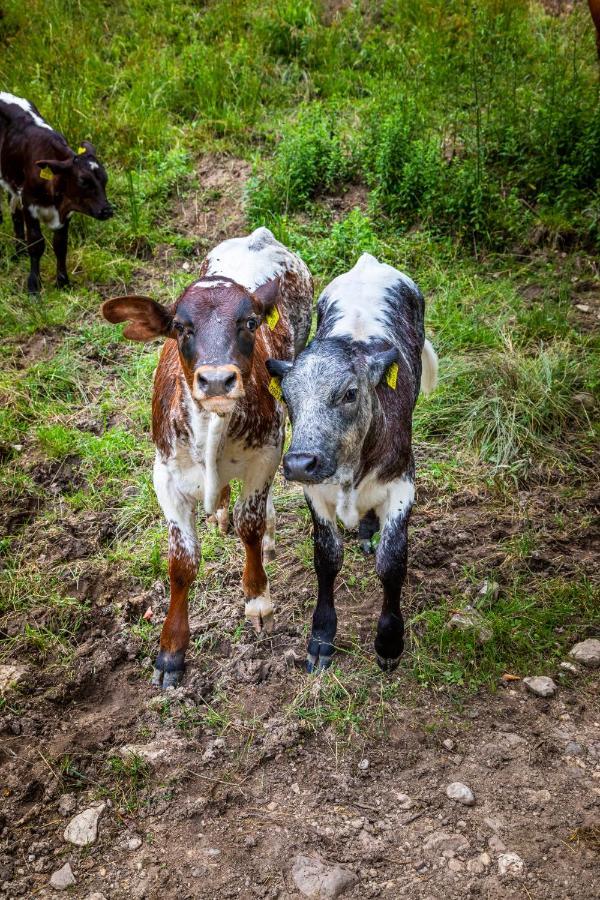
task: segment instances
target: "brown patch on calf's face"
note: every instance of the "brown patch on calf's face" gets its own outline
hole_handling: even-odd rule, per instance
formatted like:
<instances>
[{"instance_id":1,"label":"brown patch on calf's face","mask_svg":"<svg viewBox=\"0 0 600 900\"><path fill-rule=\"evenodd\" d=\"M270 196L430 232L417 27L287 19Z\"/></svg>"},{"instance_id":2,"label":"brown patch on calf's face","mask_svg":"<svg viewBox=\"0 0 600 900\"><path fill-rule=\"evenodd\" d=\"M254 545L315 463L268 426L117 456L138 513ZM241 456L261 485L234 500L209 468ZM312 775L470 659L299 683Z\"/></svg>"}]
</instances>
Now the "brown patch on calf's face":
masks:
<instances>
[{"instance_id":1,"label":"brown patch on calf's face","mask_svg":"<svg viewBox=\"0 0 600 900\"><path fill-rule=\"evenodd\" d=\"M266 310L272 306L277 296L278 284L271 282L253 294L232 280L221 276L206 276L188 288L178 302L173 321L173 337L177 340L182 367L194 398L208 411L224 414L232 411L238 400L245 396L246 388L253 369L256 336Z\"/></svg>"}]
</instances>

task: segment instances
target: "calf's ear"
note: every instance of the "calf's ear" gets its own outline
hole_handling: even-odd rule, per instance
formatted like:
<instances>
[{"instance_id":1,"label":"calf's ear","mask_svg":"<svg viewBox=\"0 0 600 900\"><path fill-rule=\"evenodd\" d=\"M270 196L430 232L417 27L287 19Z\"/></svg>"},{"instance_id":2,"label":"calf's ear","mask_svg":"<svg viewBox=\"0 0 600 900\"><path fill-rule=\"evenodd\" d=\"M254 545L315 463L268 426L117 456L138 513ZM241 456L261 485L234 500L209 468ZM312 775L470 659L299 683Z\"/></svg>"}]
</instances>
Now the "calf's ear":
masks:
<instances>
[{"instance_id":1,"label":"calf's ear","mask_svg":"<svg viewBox=\"0 0 600 900\"><path fill-rule=\"evenodd\" d=\"M263 315L269 311L276 304L279 294L279 289L280 279L277 275L276 277L265 283L254 290L254 296L258 301Z\"/></svg>"},{"instance_id":2,"label":"calf's ear","mask_svg":"<svg viewBox=\"0 0 600 900\"><path fill-rule=\"evenodd\" d=\"M102 304L101 312L105 319L114 324L128 321L123 333L129 339L142 342L151 340L160 336L165 336L171 334L174 311L174 307L166 307L147 297L139 296L122 296L107 301Z\"/></svg>"},{"instance_id":3,"label":"calf's ear","mask_svg":"<svg viewBox=\"0 0 600 900\"><path fill-rule=\"evenodd\" d=\"M270 375L274 377L282 378L292 369L293 365L292 363L288 361L269 358L266 361L266 367Z\"/></svg>"},{"instance_id":4,"label":"calf's ear","mask_svg":"<svg viewBox=\"0 0 600 900\"><path fill-rule=\"evenodd\" d=\"M377 386L380 382L388 368L399 359L399 351L397 347L392 349L378 353L367 358L367 370L369 380L372 386Z\"/></svg>"},{"instance_id":5,"label":"calf's ear","mask_svg":"<svg viewBox=\"0 0 600 900\"><path fill-rule=\"evenodd\" d=\"M82 141L79 147L83 149L86 153L92 156L96 157L96 151L94 146L90 142L86 141ZM78 154L81 154L81 149L80 149Z\"/></svg>"},{"instance_id":6,"label":"calf's ear","mask_svg":"<svg viewBox=\"0 0 600 900\"><path fill-rule=\"evenodd\" d=\"M67 160L39 160L34 164L39 167L40 171L49 168L53 174L57 175L63 173L72 168L73 164L72 158Z\"/></svg>"}]
</instances>

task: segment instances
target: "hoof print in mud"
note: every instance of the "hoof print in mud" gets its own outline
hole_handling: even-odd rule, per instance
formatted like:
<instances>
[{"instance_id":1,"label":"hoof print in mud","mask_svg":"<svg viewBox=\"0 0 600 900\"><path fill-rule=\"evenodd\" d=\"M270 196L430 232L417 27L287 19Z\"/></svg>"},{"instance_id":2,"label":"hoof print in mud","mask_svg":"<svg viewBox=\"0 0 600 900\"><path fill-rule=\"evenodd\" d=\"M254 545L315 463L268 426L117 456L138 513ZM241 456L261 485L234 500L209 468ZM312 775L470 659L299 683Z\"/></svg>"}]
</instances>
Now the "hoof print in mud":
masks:
<instances>
[{"instance_id":1,"label":"hoof print in mud","mask_svg":"<svg viewBox=\"0 0 600 900\"><path fill-rule=\"evenodd\" d=\"M185 666L184 662L185 652L181 651L174 653L168 653L161 650L156 660L155 666L151 680L153 686L160 687L164 690L170 687L177 687L181 682L184 674Z\"/></svg>"},{"instance_id":2,"label":"hoof print in mud","mask_svg":"<svg viewBox=\"0 0 600 900\"><path fill-rule=\"evenodd\" d=\"M321 671L328 668L331 664L335 648L331 642L313 635L309 641L307 650L306 667L307 673L311 673Z\"/></svg>"}]
</instances>

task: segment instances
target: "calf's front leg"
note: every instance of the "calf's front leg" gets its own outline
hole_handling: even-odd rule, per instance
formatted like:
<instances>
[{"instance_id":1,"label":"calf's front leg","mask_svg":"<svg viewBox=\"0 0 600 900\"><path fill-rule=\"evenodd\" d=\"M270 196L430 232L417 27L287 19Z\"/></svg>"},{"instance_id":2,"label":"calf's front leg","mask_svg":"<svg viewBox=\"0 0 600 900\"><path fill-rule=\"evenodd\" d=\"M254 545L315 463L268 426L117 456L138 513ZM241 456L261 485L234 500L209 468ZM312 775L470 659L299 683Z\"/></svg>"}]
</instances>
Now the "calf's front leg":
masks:
<instances>
[{"instance_id":1,"label":"calf's front leg","mask_svg":"<svg viewBox=\"0 0 600 900\"><path fill-rule=\"evenodd\" d=\"M56 285L60 288L69 286L69 279L66 266L68 243L69 224L67 220L64 225L53 232L53 248L56 259L57 266Z\"/></svg>"},{"instance_id":2,"label":"calf's front leg","mask_svg":"<svg viewBox=\"0 0 600 900\"><path fill-rule=\"evenodd\" d=\"M236 531L245 548L245 564L242 579L242 588L246 599L245 614L254 627L257 633L273 631L273 610L268 579L264 568L262 556L263 538L266 530L268 485L247 493L246 489L234 508L234 524Z\"/></svg>"},{"instance_id":3,"label":"calf's front leg","mask_svg":"<svg viewBox=\"0 0 600 900\"><path fill-rule=\"evenodd\" d=\"M45 241L41 229L39 221L33 217L28 210L24 210L24 215L26 231L27 248L30 259L30 272L28 278L27 286L29 294L38 294L41 288L40 261L45 249Z\"/></svg>"},{"instance_id":4,"label":"calf's front leg","mask_svg":"<svg viewBox=\"0 0 600 900\"><path fill-rule=\"evenodd\" d=\"M406 577L408 553L408 525L414 494L412 482L404 481L391 490L392 500L388 507L381 533L381 538L376 553L376 570L383 587L383 602L375 640L375 649L379 666L384 671L392 671L398 666L404 646L404 623L400 608L401 591Z\"/></svg>"},{"instance_id":5,"label":"calf's front leg","mask_svg":"<svg viewBox=\"0 0 600 900\"><path fill-rule=\"evenodd\" d=\"M188 593L196 576L200 557L200 549L196 529L196 500L182 493L165 466L157 462L154 480L157 497L169 523L169 563L170 595L169 610L161 631L160 648L156 661L151 684L165 688L178 686L184 672L185 654L189 644Z\"/></svg>"},{"instance_id":6,"label":"calf's front leg","mask_svg":"<svg viewBox=\"0 0 600 900\"><path fill-rule=\"evenodd\" d=\"M335 519L323 518L318 514L308 496L306 498L313 519L314 564L318 585L318 600L313 614L311 635L308 643L306 669L310 673L324 669L331 665L334 649L334 643L337 627L337 616L334 603L334 584L343 562L343 543L338 531Z\"/></svg>"}]
</instances>

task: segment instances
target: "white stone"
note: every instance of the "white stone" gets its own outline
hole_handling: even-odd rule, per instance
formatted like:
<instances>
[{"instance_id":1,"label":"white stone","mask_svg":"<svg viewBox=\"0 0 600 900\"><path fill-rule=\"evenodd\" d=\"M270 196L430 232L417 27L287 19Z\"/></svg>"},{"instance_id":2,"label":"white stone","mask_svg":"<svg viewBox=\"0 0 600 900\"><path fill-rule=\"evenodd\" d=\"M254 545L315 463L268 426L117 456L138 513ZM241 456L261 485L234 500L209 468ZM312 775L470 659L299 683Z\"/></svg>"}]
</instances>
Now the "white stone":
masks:
<instances>
[{"instance_id":1,"label":"white stone","mask_svg":"<svg viewBox=\"0 0 600 900\"><path fill-rule=\"evenodd\" d=\"M357 879L355 873L337 866L327 866L319 859L314 857L296 856L292 870L292 875L294 882L300 893L307 897L314 898L336 898L355 883Z\"/></svg>"},{"instance_id":2,"label":"white stone","mask_svg":"<svg viewBox=\"0 0 600 900\"><path fill-rule=\"evenodd\" d=\"M397 798L400 809L407 810L411 808L415 805L415 801L408 795L404 793L397 793Z\"/></svg>"},{"instance_id":3,"label":"white stone","mask_svg":"<svg viewBox=\"0 0 600 900\"><path fill-rule=\"evenodd\" d=\"M101 815L105 808L105 803L100 803L83 811L74 817L68 824L64 832L64 840L78 846L88 846L96 841L98 834L98 822Z\"/></svg>"},{"instance_id":4,"label":"white stone","mask_svg":"<svg viewBox=\"0 0 600 900\"><path fill-rule=\"evenodd\" d=\"M50 885L56 890L62 891L70 887L76 883L70 864L68 862L52 874L50 880Z\"/></svg>"},{"instance_id":5,"label":"white stone","mask_svg":"<svg viewBox=\"0 0 600 900\"><path fill-rule=\"evenodd\" d=\"M446 750L451 751L454 749L454 740L453 742L450 738L443 740L442 745Z\"/></svg>"},{"instance_id":6,"label":"white stone","mask_svg":"<svg viewBox=\"0 0 600 900\"><path fill-rule=\"evenodd\" d=\"M572 649L569 654L572 658L588 667L595 668L600 667L600 640L594 639L588 639L575 645Z\"/></svg>"},{"instance_id":7,"label":"white stone","mask_svg":"<svg viewBox=\"0 0 600 900\"><path fill-rule=\"evenodd\" d=\"M365 771L369 768L369 760L365 758L359 762L358 767L360 770Z\"/></svg>"},{"instance_id":8,"label":"white stone","mask_svg":"<svg viewBox=\"0 0 600 900\"><path fill-rule=\"evenodd\" d=\"M135 851L141 847L143 842L141 837L138 835L133 835L127 842L127 849L131 851Z\"/></svg>"},{"instance_id":9,"label":"white stone","mask_svg":"<svg viewBox=\"0 0 600 900\"><path fill-rule=\"evenodd\" d=\"M106 900L106 899L105 895L99 892L94 892L86 896L85 900Z\"/></svg>"},{"instance_id":10,"label":"white stone","mask_svg":"<svg viewBox=\"0 0 600 900\"><path fill-rule=\"evenodd\" d=\"M578 675L579 671L578 667L572 663L567 661L560 662L560 669L574 675Z\"/></svg>"},{"instance_id":11,"label":"white stone","mask_svg":"<svg viewBox=\"0 0 600 900\"><path fill-rule=\"evenodd\" d=\"M523 873L524 867L524 862L520 856L513 852L508 852L500 855L498 859L498 870L500 875L510 875L514 877L518 877Z\"/></svg>"},{"instance_id":12,"label":"white stone","mask_svg":"<svg viewBox=\"0 0 600 900\"><path fill-rule=\"evenodd\" d=\"M546 676L537 676L533 677L527 677L523 679L523 682L529 691L537 696L544 698L548 698L554 696L557 690L557 687L554 681L550 678Z\"/></svg>"},{"instance_id":13,"label":"white stone","mask_svg":"<svg viewBox=\"0 0 600 900\"><path fill-rule=\"evenodd\" d=\"M446 794L449 798L457 801L466 806L473 806L475 803L475 797L471 789L466 785L460 782L453 782L446 787Z\"/></svg>"},{"instance_id":14,"label":"white stone","mask_svg":"<svg viewBox=\"0 0 600 900\"><path fill-rule=\"evenodd\" d=\"M493 633L491 629L485 622L484 616L472 606L467 605L461 611L454 614L448 623L448 630L457 629L463 631L473 630L476 634L477 639L479 643L485 643L492 639Z\"/></svg>"},{"instance_id":15,"label":"white stone","mask_svg":"<svg viewBox=\"0 0 600 900\"><path fill-rule=\"evenodd\" d=\"M25 667L21 666L7 664L5 665L0 665L0 694L4 694L17 685L22 679L26 673L27 669Z\"/></svg>"}]
</instances>

